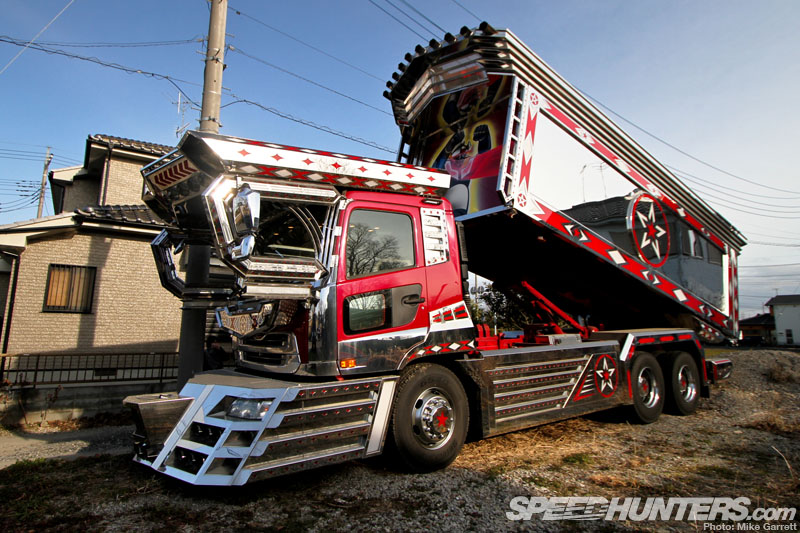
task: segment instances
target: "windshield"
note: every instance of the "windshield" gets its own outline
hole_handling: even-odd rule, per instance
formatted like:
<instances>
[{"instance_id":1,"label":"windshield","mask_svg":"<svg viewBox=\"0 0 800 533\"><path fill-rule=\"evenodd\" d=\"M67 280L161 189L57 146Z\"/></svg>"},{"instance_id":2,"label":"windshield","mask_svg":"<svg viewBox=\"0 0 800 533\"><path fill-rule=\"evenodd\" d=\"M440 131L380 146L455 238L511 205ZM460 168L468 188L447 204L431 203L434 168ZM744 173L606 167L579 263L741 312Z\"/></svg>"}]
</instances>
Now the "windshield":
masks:
<instances>
[{"instance_id":1,"label":"windshield","mask_svg":"<svg viewBox=\"0 0 800 533\"><path fill-rule=\"evenodd\" d=\"M314 240L306 225L297 215L298 208L279 204L263 204L261 211L261 218L255 246L254 255L265 257L294 257L313 258L315 254ZM303 209L309 215L309 224L316 225L316 232L320 225L319 221L324 212L315 213L313 209Z\"/></svg>"}]
</instances>

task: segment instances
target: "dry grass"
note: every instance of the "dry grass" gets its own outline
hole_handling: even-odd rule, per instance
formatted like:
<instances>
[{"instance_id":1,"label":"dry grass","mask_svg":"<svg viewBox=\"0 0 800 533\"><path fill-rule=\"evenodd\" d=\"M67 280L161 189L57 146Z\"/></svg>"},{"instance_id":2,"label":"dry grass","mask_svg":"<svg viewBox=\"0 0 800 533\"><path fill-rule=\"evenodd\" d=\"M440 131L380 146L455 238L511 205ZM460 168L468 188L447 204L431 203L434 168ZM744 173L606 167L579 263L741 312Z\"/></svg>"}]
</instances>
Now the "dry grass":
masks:
<instances>
[{"instance_id":1,"label":"dry grass","mask_svg":"<svg viewBox=\"0 0 800 533\"><path fill-rule=\"evenodd\" d=\"M749 497L754 507L796 507L800 497L797 469L800 462L800 386L796 381L774 380L768 372L774 366L793 369L800 360L800 355L770 350L738 351L727 354L735 361L732 381L715 389L693 417L663 416L655 425L633 425L618 411L601 416L573 419L466 444L453 466L444 472L425 475L405 475L370 464L349 464L282 478L273 484L257 484L239 489L198 490L167 479L124 458L102 457L77 461L33 461L0 470L0 521L8 531L88 529L109 529L109 508L114 512L112 522L118 530L167 531L266 530L270 531L408 529L406 521L385 519L385 512L401 517L422 517L429 526L431 517L444 518L442 530L454 530L453 514L443 517L445 507L473 502L461 512L472 530L518 531L504 516L511 495L633 497L705 497L714 496ZM662 526L671 531L696 531L697 523L671 522ZM630 524L609 523L609 531L630 531ZM324 498L325 493L336 495L344 504L339 507ZM358 498L343 496L357 489L365 493ZM544 532L547 524L526 524Z\"/></svg>"}]
</instances>

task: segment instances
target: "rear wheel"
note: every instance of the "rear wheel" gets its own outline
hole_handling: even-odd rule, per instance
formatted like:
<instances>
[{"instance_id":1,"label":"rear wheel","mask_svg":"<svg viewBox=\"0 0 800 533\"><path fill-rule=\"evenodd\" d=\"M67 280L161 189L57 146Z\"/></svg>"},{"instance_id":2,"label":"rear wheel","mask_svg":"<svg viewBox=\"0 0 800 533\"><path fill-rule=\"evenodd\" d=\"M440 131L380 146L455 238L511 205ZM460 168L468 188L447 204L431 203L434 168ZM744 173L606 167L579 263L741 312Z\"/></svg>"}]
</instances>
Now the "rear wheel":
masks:
<instances>
[{"instance_id":1,"label":"rear wheel","mask_svg":"<svg viewBox=\"0 0 800 533\"><path fill-rule=\"evenodd\" d=\"M636 352L631 372L633 392L633 410L636 418L639 422L647 424L654 422L658 419L663 410L665 388L663 374L657 360L652 354L644 352Z\"/></svg>"},{"instance_id":2,"label":"rear wheel","mask_svg":"<svg viewBox=\"0 0 800 533\"><path fill-rule=\"evenodd\" d=\"M433 471L449 465L457 456L466 438L469 414L466 394L458 378L450 371L442 366L431 364L412 365L400 379L392 417L392 442L400 458L411 470L419 472Z\"/></svg>"},{"instance_id":3,"label":"rear wheel","mask_svg":"<svg viewBox=\"0 0 800 533\"><path fill-rule=\"evenodd\" d=\"M700 394L700 378L696 362L688 352L674 352L667 355L664 369L667 374L666 378L668 389L667 404L670 412L679 415L688 415L694 413L698 407Z\"/></svg>"}]
</instances>

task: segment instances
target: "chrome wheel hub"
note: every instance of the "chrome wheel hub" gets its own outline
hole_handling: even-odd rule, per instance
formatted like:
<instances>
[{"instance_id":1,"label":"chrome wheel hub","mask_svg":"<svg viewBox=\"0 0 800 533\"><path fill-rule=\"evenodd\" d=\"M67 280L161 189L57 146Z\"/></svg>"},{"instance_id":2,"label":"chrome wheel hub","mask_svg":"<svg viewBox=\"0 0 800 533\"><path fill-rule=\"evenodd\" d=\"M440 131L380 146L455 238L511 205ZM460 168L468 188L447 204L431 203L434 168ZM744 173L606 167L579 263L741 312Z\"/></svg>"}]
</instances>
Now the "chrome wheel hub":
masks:
<instances>
[{"instance_id":1,"label":"chrome wheel hub","mask_svg":"<svg viewBox=\"0 0 800 533\"><path fill-rule=\"evenodd\" d=\"M685 365L678 370L678 379L679 393L685 402L690 403L694 400L697 395L697 385L693 373L689 371L688 367Z\"/></svg>"},{"instance_id":2,"label":"chrome wheel hub","mask_svg":"<svg viewBox=\"0 0 800 533\"><path fill-rule=\"evenodd\" d=\"M650 368L643 368L639 373L637 380L638 383L639 395L643 405L648 408L651 408L658 404L660 400L661 394L654 374Z\"/></svg>"},{"instance_id":3,"label":"chrome wheel hub","mask_svg":"<svg viewBox=\"0 0 800 533\"><path fill-rule=\"evenodd\" d=\"M426 389L416 400L413 410L413 432L418 441L424 446L431 449L435 449L445 445L451 439L454 422L454 414L449 399L440 391L436 389Z\"/></svg>"}]
</instances>

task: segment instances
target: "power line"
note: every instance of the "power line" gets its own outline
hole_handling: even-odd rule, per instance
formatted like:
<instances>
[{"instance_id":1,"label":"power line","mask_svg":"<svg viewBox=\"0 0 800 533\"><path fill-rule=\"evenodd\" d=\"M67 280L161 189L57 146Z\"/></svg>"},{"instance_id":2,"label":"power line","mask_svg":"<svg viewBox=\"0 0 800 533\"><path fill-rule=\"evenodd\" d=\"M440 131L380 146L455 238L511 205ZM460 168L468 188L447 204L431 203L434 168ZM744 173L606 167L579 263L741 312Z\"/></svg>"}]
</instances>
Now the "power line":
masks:
<instances>
[{"instance_id":1,"label":"power line","mask_svg":"<svg viewBox=\"0 0 800 533\"><path fill-rule=\"evenodd\" d=\"M762 184L755 181L744 178L711 164L689 153L666 141L622 116L610 108L581 89L576 87L586 96L607 111L628 124L652 138L685 156L695 161L726 175L738 180L771 190L800 195L800 191L795 191L777 188Z\"/></svg>"},{"instance_id":2,"label":"power line","mask_svg":"<svg viewBox=\"0 0 800 533\"><path fill-rule=\"evenodd\" d=\"M749 204L744 204L716 196L708 192L702 192L702 195L719 200L734 206L758 209L757 205L777 207L784 207L794 209L789 211L774 209L761 209L761 211L772 213L787 214L792 214L796 213L796 209L800 209L800 206L776 206L773 204L769 204L761 202L757 202L753 201ZM723 191L721 194L725 194Z\"/></svg>"},{"instance_id":3,"label":"power line","mask_svg":"<svg viewBox=\"0 0 800 533\"><path fill-rule=\"evenodd\" d=\"M67 42L45 41L40 41L37 43L46 46L54 46L80 48L120 48L143 47L173 46L198 43L204 41L203 37L195 37L190 39L178 40L156 41L130 42Z\"/></svg>"},{"instance_id":4,"label":"power line","mask_svg":"<svg viewBox=\"0 0 800 533\"><path fill-rule=\"evenodd\" d=\"M392 116L392 114L384 110L358 99L310 79L302 76L272 63L247 53L240 49L229 45L229 50L240 54L264 65L277 70L332 93L389 116Z\"/></svg>"},{"instance_id":5,"label":"power line","mask_svg":"<svg viewBox=\"0 0 800 533\"><path fill-rule=\"evenodd\" d=\"M410 31L419 37L424 41L428 40L422 35L399 19L391 13L378 4L373 0L368 0L371 4L382 11L397 22Z\"/></svg>"},{"instance_id":6,"label":"power line","mask_svg":"<svg viewBox=\"0 0 800 533\"><path fill-rule=\"evenodd\" d=\"M790 263L786 264L777 264L757 265L753 265L739 266L738 269L755 268L768 268L779 267L796 266L800 266L800 263Z\"/></svg>"},{"instance_id":7,"label":"power line","mask_svg":"<svg viewBox=\"0 0 800 533\"><path fill-rule=\"evenodd\" d=\"M1 70L0 68L0 75L8 69L21 55L27 48L31 46L34 41L56 21L61 15L63 13L74 3L74 0L70 0L64 8L52 19L29 41L27 43Z\"/></svg>"},{"instance_id":8,"label":"power line","mask_svg":"<svg viewBox=\"0 0 800 533\"><path fill-rule=\"evenodd\" d=\"M241 103L253 106L285 119L323 131L327 133L341 137L351 141L375 148L395 155L396 151L372 141L351 135L324 125L319 124L309 120L300 118L254 101L238 97L232 93L230 93L235 100L221 107L225 107L236 104Z\"/></svg>"},{"instance_id":9,"label":"power line","mask_svg":"<svg viewBox=\"0 0 800 533\"><path fill-rule=\"evenodd\" d=\"M229 5L229 9L237 15L244 17L302 45L330 58L338 62L362 73L381 82L386 80L373 74L345 60L333 55L328 52L305 41L283 31L265 22L234 8Z\"/></svg>"},{"instance_id":10,"label":"power line","mask_svg":"<svg viewBox=\"0 0 800 533\"><path fill-rule=\"evenodd\" d=\"M759 245L769 246L786 247L791 247L796 248L800 247L800 244L777 243L758 241L748 241L748 244Z\"/></svg>"},{"instance_id":11,"label":"power line","mask_svg":"<svg viewBox=\"0 0 800 533\"><path fill-rule=\"evenodd\" d=\"M406 12L399 7L390 0L383 0L388 4L396 10L414 23L425 31L429 32L435 38L440 37L436 33L432 31Z\"/></svg>"},{"instance_id":12,"label":"power line","mask_svg":"<svg viewBox=\"0 0 800 533\"><path fill-rule=\"evenodd\" d=\"M354 136L314 122L294 116L290 114L254 101L238 97L230 91L226 92L235 100L222 107L224 107L238 103L244 103L258 107L277 116L362 144L393 154L396 151L372 141ZM87 61L132 74L138 74L157 79L168 81L179 90L181 94L194 105L199 105L193 100L178 86L177 82L193 85L200 85L195 83L162 74L140 70L114 63L110 63L93 57L86 57L56 49L52 49L32 44L32 48L49 53ZM6 42L20 46L20 44L11 38L0 36L0 42Z\"/></svg>"},{"instance_id":13,"label":"power line","mask_svg":"<svg viewBox=\"0 0 800 533\"><path fill-rule=\"evenodd\" d=\"M479 17L474 13L464 6L463 4L456 0L450 0L467 13L475 18L478 22L482 22L484 20L480 17Z\"/></svg>"},{"instance_id":14,"label":"power line","mask_svg":"<svg viewBox=\"0 0 800 533\"><path fill-rule=\"evenodd\" d=\"M166 81L173 85L187 100L196 106L200 106L195 101L188 96L178 84L178 82L191 85L199 86L200 84L165 75L124 66L119 64L101 60L95 57L87 57L57 49L35 44L28 45L33 49L50 54L59 55L93 63L106 67L122 71L131 74L138 74ZM19 40L6 36L0 36L0 42L4 42L18 46L23 46Z\"/></svg>"},{"instance_id":15,"label":"power line","mask_svg":"<svg viewBox=\"0 0 800 533\"><path fill-rule=\"evenodd\" d=\"M779 219L793 219L800 219L800 216L795 217L791 216L787 216L767 215L760 213L749 211L734 207L718 201L706 200L709 204L714 204L726 208L731 209L735 209L742 213L758 216L766 218Z\"/></svg>"},{"instance_id":16,"label":"power line","mask_svg":"<svg viewBox=\"0 0 800 533\"><path fill-rule=\"evenodd\" d=\"M437 24L418 10L415 7L405 0L399 0L404 4L414 11L417 14L422 17L431 24L435 27L441 32L440 35L443 35L447 33L447 30L446 30Z\"/></svg>"},{"instance_id":17,"label":"power line","mask_svg":"<svg viewBox=\"0 0 800 533\"><path fill-rule=\"evenodd\" d=\"M744 191L723 185L704 179L680 169L668 165L665 166L678 174L683 178L689 181L694 181L688 178L693 178L702 182L710 184L720 188L751 196L756 196L761 198L785 200L790 199L800 199L800 196L796 197L777 196L765 195Z\"/></svg>"}]
</instances>

